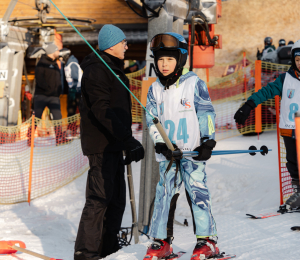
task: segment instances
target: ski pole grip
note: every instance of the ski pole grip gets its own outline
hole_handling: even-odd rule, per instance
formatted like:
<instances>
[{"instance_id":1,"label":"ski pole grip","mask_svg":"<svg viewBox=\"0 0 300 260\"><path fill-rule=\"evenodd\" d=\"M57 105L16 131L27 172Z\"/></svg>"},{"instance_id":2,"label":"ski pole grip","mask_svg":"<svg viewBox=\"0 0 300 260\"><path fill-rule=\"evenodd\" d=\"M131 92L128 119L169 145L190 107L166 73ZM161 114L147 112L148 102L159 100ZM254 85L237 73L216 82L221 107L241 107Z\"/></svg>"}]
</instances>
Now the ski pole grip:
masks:
<instances>
[{"instance_id":1,"label":"ski pole grip","mask_svg":"<svg viewBox=\"0 0 300 260\"><path fill-rule=\"evenodd\" d=\"M163 128L158 119L159 118L155 118L154 120L153 118L153 121L158 131L162 137L168 148L172 151L174 151L175 150L173 145L169 139Z\"/></svg>"}]
</instances>

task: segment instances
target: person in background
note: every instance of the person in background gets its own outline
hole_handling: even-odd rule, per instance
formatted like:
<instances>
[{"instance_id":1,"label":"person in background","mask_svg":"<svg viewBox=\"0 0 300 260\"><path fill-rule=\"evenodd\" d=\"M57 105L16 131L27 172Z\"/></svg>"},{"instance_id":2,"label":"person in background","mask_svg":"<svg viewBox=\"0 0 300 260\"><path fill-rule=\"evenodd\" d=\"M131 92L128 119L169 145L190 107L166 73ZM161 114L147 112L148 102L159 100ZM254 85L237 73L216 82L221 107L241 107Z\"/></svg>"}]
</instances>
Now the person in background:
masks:
<instances>
[{"instance_id":1,"label":"person in background","mask_svg":"<svg viewBox=\"0 0 300 260\"><path fill-rule=\"evenodd\" d=\"M59 58L59 51L57 46L53 43L48 45L45 49L46 54L43 54L40 59L36 66L35 71L35 75L36 83L34 97L34 109L36 118L41 118L45 107L49 108L53 120L58 120L62 118L60 102L60 96L62 92L62 87L61 74L60 69L57 63L57 59ZM56 145L68 142L65 138L65 133L62 132L61 126L55 126ZM31 129L29 129L28 137L32 136L31 135ZM30 142L30 137L27 141Z\"/></svg>"},{"instance_id":2,"label":"person in background","mask_svg":"<svg viewBox=\"0 0 300 260\"><path fill-rule=\"evenodd\" d=\"M265 46L261 53L258 48L257 53L257 60L261 60L263 57L264 56L271 52L275 51L275 49L276 49L274 45L272 45L273 41L274 40L270 37L266 37L264 40L264 44Z\"/></svg>"},{"instance_id":3,"label":"person in background","mask_svg":"<svg viewBox=\"0 0 300 260\"><path fill-rule=\"evenodd\" d=\"M76 114L77 109L79 109L79 105L81 97L81 85L82 71L79 65L78 61L74 55L71 55L71 51L66 48L60 49L60 56L64 64L64 73L66 81L68 85L68 95L67 104L68 118ZM68 126L68 136L77 137L77 122L71 122Z\"/></svg>"},{"instance_id":4,"label":"person in background","mask_svg":"<svg viewBox=\"0 0 300 260\"><path fill-rule=\"evenodd\" d=\"M280 39L279 42L279 47L286 46L286 41L284 39Z\"/></svg>"},{"instance_id":5,"label":"person in background","mask_svg":"<svg viewBox=\"0 0 300 260\"><path fill-rule=\"evenodd\" d=\"M294 192L285 202L286 206L293 208L300 206L300 190L297 157L297 153L295 135L295 113L299 111L300 103L300 39L292 46L291 53L291 63L292 65L286 73L281 73L274 82L271 82L257 92L251 95L248 99L237 111L234 116L236 123L244 125L252 110L260 104L267 100L274 98L277 95L281 97L280 120L279 126L280 128L280 134L283 138L286 150L286 159L287 161L286 166L290 174L291 182Z\"/></svg>"}]
</instances>

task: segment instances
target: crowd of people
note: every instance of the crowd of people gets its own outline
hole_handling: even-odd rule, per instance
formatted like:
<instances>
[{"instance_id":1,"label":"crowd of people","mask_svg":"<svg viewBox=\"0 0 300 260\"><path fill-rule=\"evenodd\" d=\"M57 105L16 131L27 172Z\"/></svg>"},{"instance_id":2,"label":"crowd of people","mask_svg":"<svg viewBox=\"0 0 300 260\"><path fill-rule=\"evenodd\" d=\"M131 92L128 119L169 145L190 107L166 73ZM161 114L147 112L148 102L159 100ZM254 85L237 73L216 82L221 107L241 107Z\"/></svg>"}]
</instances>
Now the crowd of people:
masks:
<instances>
[{"instance_id":1,"label":"crowd of people","mask_svg":"<svg viewBox=\"0 0 300 260\"><path fill-rule=\"evenodd\" d=\"M284 64L286 63L291 64L291 56L290 58L291 53L288 49L290 50L292 47L294 43L293 41L289 41L287 45L285 39L280 39L278 43L278 47L277 50L273 43L273 39L270 37L266 37L264 40L264 49L261 51L258 49L256 54L257 60L269 61L270 62ZM287 52L281 52L284 47L288 48L287 49Z\"/></svg>"}]
</instances>

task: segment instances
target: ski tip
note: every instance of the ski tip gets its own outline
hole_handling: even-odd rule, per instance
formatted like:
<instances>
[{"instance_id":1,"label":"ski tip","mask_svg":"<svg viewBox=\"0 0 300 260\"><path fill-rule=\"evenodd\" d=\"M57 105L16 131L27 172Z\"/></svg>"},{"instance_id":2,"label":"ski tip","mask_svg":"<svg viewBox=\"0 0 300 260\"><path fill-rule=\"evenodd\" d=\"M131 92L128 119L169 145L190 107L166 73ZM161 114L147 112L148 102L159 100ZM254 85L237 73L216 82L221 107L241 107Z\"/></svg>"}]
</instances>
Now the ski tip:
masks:
<instances>
[{"instance_id":1,"label":"ski tip","mask_svg":"<svg viewBox=\"0 0 300 260\"><path fill-rule=\"evenodd\" d=\"M296 231L300 231L300 226L295 226L291 227L291 230Z\"/></svg>"},{"instance_id":2,"label":"ski tip","mask_svg":"<svg viewBox=\"0 0 300 260\"><path fill-rule=\"evenodd\" d=\"M254 219L258 219L261 218L250 214L246 214L246 216L247 216Z\"/></svg>"}]
</instances>

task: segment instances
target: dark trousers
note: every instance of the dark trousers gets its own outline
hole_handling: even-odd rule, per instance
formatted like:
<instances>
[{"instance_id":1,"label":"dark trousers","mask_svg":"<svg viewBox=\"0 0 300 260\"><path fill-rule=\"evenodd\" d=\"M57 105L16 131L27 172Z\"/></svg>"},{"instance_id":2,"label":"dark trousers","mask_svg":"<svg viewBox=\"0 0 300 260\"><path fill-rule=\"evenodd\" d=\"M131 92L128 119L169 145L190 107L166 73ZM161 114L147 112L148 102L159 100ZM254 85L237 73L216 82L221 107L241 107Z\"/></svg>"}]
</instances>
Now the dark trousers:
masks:
<instances>
[{"instance_id":1,"label":"dark trousers","mask_svg":"<svg viewBox=\"0 0 300 260\"><path fill-rule=\"evenodd\" d=\"M286 166L289 172L292 179L292 181L299 183L299 177L298 170L297 157L296 144L296 140L295 138L283 136L284 141L286 149L286 159L287 161Z\"/></svg>"},{"instance_id":2,"label":"dark trousers","mask_svg":"<svg viewBox=\"0 0 300 260\"><path fill-rule=\"evenodd\" d=\"M68 117L75 115L77 110L77 107L79 107L80 99L81 99L81 95L80 93L76 93L72 95L69 94L68 97L67 105Z\"/></svg>"},{"instance_id":3,"label":"dark trousers","mask_svg":"<svg viewBox=\"0 0 300 260\"><path fill-rule=\"evenodd\" d=\"M119 232L126 203L126 188L124 176L124 165L122 152L103 152L105 153L90 155L88 155L90 167L88 174L86 189L86 202L84 207L79 225L78 232L75 244L75 252L80 251L87 255L98 254L103 257L118 251L119 247L117 236Z\"/></svg>"},{"instance_id":4,"label":"dark trousers","mask_svg":"<svg viewBox=\"0 0 300 260\"><path fill-rule=\"evenodd\" d=\"M42 114L46 106L50 109L50 111L53 116L53 120L58 120L62 118L61 112L60 101L59 97L51 96L39 95L35 95L34 98L34 107L35 115L37 118L41 118L42 116Z\"/></svg>"}]
</instances>

